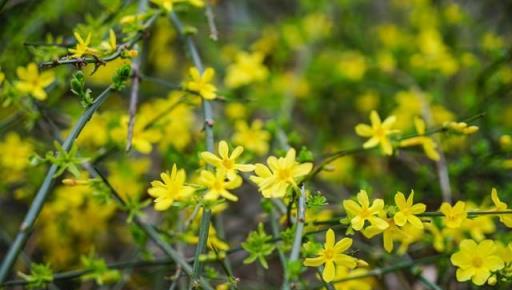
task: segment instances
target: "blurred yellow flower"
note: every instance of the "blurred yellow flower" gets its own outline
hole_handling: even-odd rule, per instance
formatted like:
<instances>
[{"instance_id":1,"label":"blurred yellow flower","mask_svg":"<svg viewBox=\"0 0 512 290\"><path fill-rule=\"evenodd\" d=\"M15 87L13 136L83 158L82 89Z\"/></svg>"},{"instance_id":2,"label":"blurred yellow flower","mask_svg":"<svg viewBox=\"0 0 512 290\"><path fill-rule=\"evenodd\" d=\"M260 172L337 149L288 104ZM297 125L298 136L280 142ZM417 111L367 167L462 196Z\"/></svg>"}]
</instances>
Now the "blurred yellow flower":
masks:
<instances>
[{"instance_id":1,"label":"blurred yellow flower","mask_svg":"<svg viewBox=\"0 0 512 290\"><path fill-rule=\"evenodd\" d=\"M237 53L236 62L232 64L227 67L225 83L228 88L236 88L242 86L247 85L251 83L261 81L267 78L268 74L268 70L263 63L264 58L264 54L257 52L251 53L243 52Z\"/></svg>"},{"instance_id":2,"label":"blurred yellow flower","mask_svg":"<svg viewBox=\"0 0 512 290\"><path fill-rule=\"evenodd\" d=\"M173 10L173 2L174 4L175 0L150 0L150 2L151 2L162 8L166 11L169 12Z\"/></svg>"},{"instance_id":3,"label":"blurred yellow flower","mask_svg":"<svg viewBox=\"0 0 512 290\"><path fill-rule=\"evenodd\" d=\"M32 144L27 141L23 141L17 133L13 132L9 132L5 137L0 143L0 152L2 152L0 159L0 164L2 168L8 169L9 172L16 171L22 171L28 166L29 162L29 157L33 152L33 148Z\"/></svg>"},{"instance_id":4,"label":"blurred yellow flower","mask_svg":"<svg viewBox=\"0 0 512 290\"><path fill-rule=\"evenodd\" d=\"M440 159L439 152L436 150L437 146L436 142L430 137L426 136L425 122L421 118L415 117L415 124L416 130L419 136L408 138L400 142L400 147L416 146L421 145L427 156L429 158L436 161Z\"/></svg>"},{"instance_id":5,"label":"blurred yellow flower","mask_svg":"<svg viewBox=\"0 0 512 290\"><path fill-rule=\"evenodd\" d=\"M268 157L267 161L268 167L260 163L256 164L255 169L255 174L249 178L258 185L260 191L265 198L280 198L285 196L290 186L297 187L297 183L300 178L308 174L312 170L313 164L311 163L299 163L295 160L296 154L295 149L291 148L288 151L285 157L276 158L275 156Z\"/></svg>"},{"instance_id":6,"label":"blurred yellow flower","mask_svg":"<svg viewBox=\"0 0 512 290\"><path fill-rule=\"evenodd\" d=\"M180 201L185 199L192 194L195 190L193 187L185 185L186 175L184 169L177 169L176 164L173 164L172 170L170 174L166 172L161 173L160 177L162 181L156 180L151 182L151 186L148 190L148 194L155 198L155 210L162 211L167 209L176 201Z\"/></svg>"},{"instance_id":7,"label":"blurred yellow flower","mask_svg":"<svg viewBox=\"0 0 512 290\"><path fill-rule=\"evenodd\" d=\"M270 133L263 129L263 123L260 119L255 119L249 128L248 124L244 121L237 121L235 124L235 132L232 139L234 143L240 145L244 146L247 150L251 151L258 155L263 155L267 153L269 148Z\"/></svg>"},{"instance_id":8,"label":"blurred yellow flower","mask_svg":"<svg viewBox=\"0 0 512 290\"><path fill-rule=\"evenodd\" d=\"M345 77L350 80L354 81L358 81L362 79L367 69L367 61L364 55L357 51L347 51L342 54L338 63L338 72Z\"/></svg>"},{"instance_id":9,"label":"blurred yellow flower","mask_svg":"<svg viewBox=\"0 0 512 290\"><path fill-rule=\"evenodd\" d=\"M212 100L216 98L216 87L211 83L213 79L215 72L212 68L206 68L202 75L197 68L191 67L189 70L189 75L191 79L185 83L185 89L189 90L198 94L207 100Z\"/></svg>"},{"instance_id":10,"label":"blurred yellow flower","mask_svg":"<svg viewBox=\"0 0 512 290\"><path fill-rule=\"evenodd\" d=\"M95 55L99 52L96 49L89 47L91 40L91 34L90 32L88 33L85 42L79 33L75 31L74 35L77 42L75 48L72 48L68 49L70 53L74 53L70 56L72 57L79 58L85 55Z\"/></svg>"},{"instance_id":11,"label":"blurred yellow flower","mask_svg":"<svg viewBox=\"0 0 512 290\"><path fill-rule=\"evenodd\" d=\"M440 209L444 216L444 223L446 227L451 228L457 228L461 226L464 221L467 217L466 206L465 202L459 201L452 207L448 202L443 202Z\"/></svg>"},{"instance_id":12,"label":"blurred yellow flower","mask_svg":"<svg viewBox=\"0 0 512 290\"><path fill-rule=\"evenodd\" d=\"M382 150L384 154L388 155L392 155L393 148L389 139L388 136L392 134L397 133L397 130L393 130L392 128L396 120L396 116L389 116L382 122L377 112L373 110L370 114L371 126L364 124L359 124L354 128L357 134L363 137L370 137L370 139L363 144L363 148L371 148L376 146L380 144Z\"/></svg>"},{"instance_id":13,"label":"blurred yellow flower","mask_svg":"<svg viewBox=\"0 0 512 290\"><path fill-rule=\"evenodd\" d=\"M335 243L335 234L332 229L328 229L326 233L324 247L318 254L318 256L314 258L306 258L303 265L310 267L318 267L325 264L322 274L322 277L325 282L330 282L334 279L336 272L336 268L341 267L351 269L355 268L357 265L357 259L343 253L350 248L352 244L352 239L348 238L344 238Z\"/></svg>"},{"instance_id":14,"label":"blurred yellow flower","mask_svg":"<svg viewBox=\"0 0 512 290\"><path fill-rule=\"evenodd\" d=\"M453 265L458 267L456 274L456 277L459 282L467 281L471 279L474 284L480 286L484 284L488 280L491 275L491 272L499 270L504 267L504 262L500 257L496 255L496 246L493 240L485 240L477 244L474 240L466 239L461 242L459 246L460 247L459 251L453 254L450 259Z\"/></svg>"},{"instance_id":15,"label":"blurred yellow flower","mask_svg":"<svg viewBox=\"0 0 512 290\"><path fill-rule=\"evenodd\" d=\"M26 68L22 67L18 67L16 71L17 75L19 79L15 84L16 88L23 93L27 93L31 95L35 98L39 100L44 100L47 98L47 94L44 89L47 87L55 80L53 71L47 71L40 73L36 64L31 62Z\"/></svg>"},{"instance_id":16,"label":"blurred yellow flower","mask_svg":"<svg viewBox=\"0 0 512 290\"><path fill-rule=\"evenodd\" d=\"M504 211L508 210L508 205L500 200L496 189L492 188L491 194L491 198L495 206L494 210L499 211ZM499 215L499 220L508 227L512 229L512 214L507 214L503 215Z\"/></svg>"}]
</instances>

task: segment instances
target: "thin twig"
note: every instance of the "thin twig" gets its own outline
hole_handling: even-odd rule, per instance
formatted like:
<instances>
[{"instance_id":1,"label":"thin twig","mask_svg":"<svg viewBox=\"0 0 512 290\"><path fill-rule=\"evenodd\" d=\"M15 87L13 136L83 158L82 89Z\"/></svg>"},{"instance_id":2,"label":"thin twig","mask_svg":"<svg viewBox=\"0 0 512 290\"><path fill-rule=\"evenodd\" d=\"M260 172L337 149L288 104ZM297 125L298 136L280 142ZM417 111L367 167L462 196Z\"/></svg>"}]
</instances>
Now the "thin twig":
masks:
<instances>
[{"instance_id":1,"label":"thin twig","mask_svg":"<svg viewBox=\"0 0 512 290\"><path fill-rule=\"evenodd\" d=\"M132 79L132 83L130 95L129 112L129 118L127 132L127 136L126 151L130 151L132 144L133 134L135 123L136 113L139 94L140 74L141 66L141 56L142 52L141 50L132 62L132 70L133 74ZM145 9L146 5L146 0L139 0L138 13L142 13ZM136 49L139 47L135 43L134 48Z\"/></svg>"},{"instance_id":2,"label":"thin twig","mask_svg":"<svg viewBox=\"0 0 512 290\"><path fill-rule=\"evenodd\" d=\"M210 0L206 0L206 4L205 13L207 18L208 24L210 31L209 37L214 41L218 41L218 31L215 22L215 16L213 12L212 4Z\"/></svg>"},{"instance_id":3,"label":"thin twig","mask_svg":"<svg viewBox=\"0 0 512 290\"><path fill-rule=\"evenodd\" d=\"M289 263L293 263L299 259L300 251L301 250L303 234L305 222L305 217L306 209L305 205L306 201L306 195L305 186L303 183L299 191L298 205L298 209L296 221L295 226L295 234L292 248L289 259ZM283 283L282 289L289 289L289 285L286 285ZM288 282L286 279L285 281L287 284Z\"/></svg>"}]
</instances>

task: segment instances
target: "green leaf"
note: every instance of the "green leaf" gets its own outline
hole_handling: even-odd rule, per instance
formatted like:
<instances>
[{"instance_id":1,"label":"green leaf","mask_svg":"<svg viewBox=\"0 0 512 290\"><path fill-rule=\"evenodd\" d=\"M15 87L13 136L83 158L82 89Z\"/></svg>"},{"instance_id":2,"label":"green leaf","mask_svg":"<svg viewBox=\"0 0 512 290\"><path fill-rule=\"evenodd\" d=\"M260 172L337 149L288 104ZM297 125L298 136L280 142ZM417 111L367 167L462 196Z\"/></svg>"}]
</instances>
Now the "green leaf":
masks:
<instances>
[{"instance_id":1,"label":"green leaf","mask_svg":"<svg viewBox=\"0 0 512 290\"><path fill-rule=\"evenodd\" d=\"M31 289L43 288L49 283L53 281L53 272L48 264L43 264L31 263L31 270L30 274L26 274L18 271L18 274L21 278L29 283L28 288Z\"/></svg>"}]
</instances>

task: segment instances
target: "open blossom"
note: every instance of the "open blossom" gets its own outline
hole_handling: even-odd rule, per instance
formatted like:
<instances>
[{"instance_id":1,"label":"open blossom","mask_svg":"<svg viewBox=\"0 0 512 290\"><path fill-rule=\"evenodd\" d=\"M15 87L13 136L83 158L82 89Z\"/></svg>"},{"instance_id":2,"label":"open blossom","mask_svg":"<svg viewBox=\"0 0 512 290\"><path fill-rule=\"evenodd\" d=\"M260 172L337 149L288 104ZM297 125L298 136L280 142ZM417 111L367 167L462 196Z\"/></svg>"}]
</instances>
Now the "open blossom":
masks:
<instances>
[{"instance_id":1,"label":"open blossom","mask_svg":"<svg viewBox=\"0 0 512 290\"><path fill-rule=\"evenodd\" d=\"M333 280L335 276L337 267L342 267L352 269L357 266L357 259L343 253L350 248L352 244L352 239L348 238L343 238L335 244L335 234L332 229L328 229L326 233L324 247L318 254L318 256L313 258L306 258L304 262L304 266L314 267L318 267L325 264L322 274L323 281L329 282Z\"/></svg>"},{"instance_id":2,"label":"open blossom","mask_svg":"<svg viewBox=\"0 0 512 290\"><path fill-rule=\"evenodd\" d=\"M44 89L50 85L54 80L54 73L51 71L45 71L40 73L36 64L31 62L26 68L22 67L18 67L16 71L17 75L19 79L15 84L16 87L20 92L30 94L35 98L39 100L44 100L47 98L47 94Z\"/></svg>"},{"instance_id":3,"label":"open blossom","mask_svg":"<svg viewBox=\"0 0 512 290\"><path fill-rule=\"evenodd\" d=\"M230 192L229 190L235 189L239 187L242 183L242 178L236 175L231 179L226 179L225 172L221 170L217 170L215 174L206 170L201 171L198 183L208 188L204 197L207 200L215 200L221 197L231 201L237 201L238 197Z\"/></svg>"},{"instance_id":4,"label":"open blossom","mask_svg":"<svg viewBox=\"0 0 512 290\"><path fill-rule=\"evenodd\" d=\"M163 181L158 180L151 182L151 186L148 190L149 195L156 198L155 201L155 209L159 211L165 210L171 206L174 201L178 201L183 200L192 194L195 190L193 187L185 185L186 175L183 169L178 170L174 163L170 176L167 172L161 173L161 180Z\"/></svg>"},{"instance_id":5,"label":"open blossom","mask_svg":"<svg viewBox=\"0 0 512 290\"><path fill-rule=\"evenodd\" d=\"M416 130L419 136L408 138L400 142L400 147L417 146L422 146L424 151L428 158L436 161L440 159L439 151L438 153L437 149L437 145L432 138L425 135L426 131L425 126L425 122L419 118L415 118L415 124Z\"/></svg>"},{"instance_id":6,"label":"open blossom","mask_svg":"<svg viewBox=\"0 0 512 290\"><path fill-rule=\"evenodd\" d=\"M207 100L212 100L216 98L216 87L212 83L215 72L212 68L208 68L201 74L197 68L193 67L189 69L190 80L185 83L185 88L200 95L202 97Z\"/></svg>"},{"instance_id":7,"label":"open blossom","mask_svg":"<svg viewBox=\"0 0 512 290\"><path fill-rule=\"evenodd\" d=\"M380 144L383 153L387 155L391 155L393 150L392 144L389 139L389 135L397 133L397 130L391 129L396 121L396 116L390 116L382 122L377 112L373 110L370 115L371 126L366 124L359 124L354 128L357 134L363 137L369 137L370 139L363 144L363 148L371 148L376 146Z\"/></svg>"},{"instance_id":8,"label":"open blossom","mask_svg":"<svg viewBox=\"0 0 512 290\"><path fill-rule=\"evenodd\" d=\"M459 251L455 253L451 256L451 261L453 265L459 267L456 272L456 279L461 282L470 280L471 279L474 284L480 286L484 284L490 277L492 271L496 271L501 269L505 266L503 260L497 255L495 242L491 240L485 240L477 244L475 241L468 239L461 241Z\"/></svg>"},{"instance_id":9,"label":"open blossom","mask_svg":"<svg viewBox=\"0 0 512 290\"><path fill-rule=\"evenodd\" d=\"M413 204L414 192L412 190L410 194L406 201L404 193L398 192L395 196L395 202L399 210L394 216L394 221L396 225L400 226L404 226L408 222L416 228L423 229L423 224L419 218L415 215L425 212L426 208L426 205L422 203Z\"/></svg>"},{"instance_id":10,"label":"open blossom","mask_svg":"<svg viewBox=\"0 0 512 290\"><path fill-rule=\"evenodd\" d=\"M459 201L452 207L449 203L444 202L441 206L440 210L444 215L444 221L445 225L449 228L456 228L460 227L467 217L466 206L465 202Z\"/></svg>"},{"instance_id":11,"label":"open blossom","mask_svg":"<svg viewBox=\"0 0 512 290\"><path fill-rule=\"evenodd\" d=\"M388 227L388 223L383 219L379 217L379 213L383 210L384 206L384 201L381 199L375 199L371 205L370 204L368 196L365 190L361 190L357 195L357 202L350 200L343 200L343 206L349 217L353 229L358 231L362 229L366 221L367 221L372 225L382 230L386 229Z\"/></svg>"},{"instance_id":12,"label":"open blossom","mask_svg":"<svg viewBox=\"0 0 512 290\"><path fill-rule=\"evenodd\" d=\"M254 166L250 164L241 164L236 162L238 157L242 154L243 150L244 150L242 146L237 146L230 155L228 145L226 141L223 140L218 143L218 151L219 157L210 152L202 152L200 155L203 160L208 163L214 166L219 170L225 171L226 175L229 179L235 178L237 174L237 171L248 172L254 170Z\"/></svg>"},{"instance_id":13,"label":"open blossom","mask_svg":"<svg viewBox=\"0 0 512 290\"><path fill-rule=\"evenodd\" d=\"M267 160L268 167L263 164L259 163L255 165L255 175L250 177L251 180L258 185L260 191L265 198L280 198L285 196L290 186L297 186L297 183L300 178L308 174L312 169L312 163L300 163L295 160L296 152L292 147L288 151L285 157L277 158L271 155Z\"/></svg>"},{"instance_id":14,"label":"open blossom","mask_svg":"<svg viewBox=\"0 0 512 290\"><path fill-rule=\"evenodd\" d=\"M85 42L79 33L75 32L74 35L77 41L75 48L71 48L70 47L69 52L74 53L70 56L73 57L78 58L88 54L89 55L95 55L99 52L96 49L89 47L91 40L91 33L89 32L87 36Z\"/></svg>"},{"instance_id":15,"label":"open blossom","mask_svg":"<svg viewBox=\"0 0 512 290\"><path fill-rule=\"evenodd\" d=\"M387 222L388 228L382 229L374 225L371 225L362 230L362 232L365 237L370 239L379 234L382 233L383 237L383 244L384 248L388 253L393 251L394 245L394 241L399 240L403 240L408 234L404 230L397 226L392 218L387 218L384 210L382 210L379 215L379 216Z\"/></svg>"}]
</instances>

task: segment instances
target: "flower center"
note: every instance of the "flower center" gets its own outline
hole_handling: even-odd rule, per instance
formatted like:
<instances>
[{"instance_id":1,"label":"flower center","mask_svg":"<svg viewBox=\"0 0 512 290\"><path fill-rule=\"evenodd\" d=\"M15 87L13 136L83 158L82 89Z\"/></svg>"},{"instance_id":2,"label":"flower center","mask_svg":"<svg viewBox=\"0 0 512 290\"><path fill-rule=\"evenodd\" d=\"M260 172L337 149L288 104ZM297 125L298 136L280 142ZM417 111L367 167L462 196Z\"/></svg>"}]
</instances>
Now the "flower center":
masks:
<instances>
[{"instance_id":1,"label":"flower center","mask_svg":"<svg viewBox=\"0 0 512 290\"><path fill-rule=\"evenodd\" d=\"M281 169L280 171L279 169L278 175L279 179L284 181L292 179L291 178L291 173L290 169Z\"/></svg>"},{"instance_id":2,"label":"flower center","mask_svg":"<svg viewBox=\"0 0 512 290\"><path fill-rule=\"evenodd\" d=\"M334 250L331 248L329 248L324 250L324 256L326 260L330 260L334 258Z\"/></svg>"},{"instance_id":3,"label":"flower center","mask_svg":"<svg viewBox=\"0 0 512 290\"><path fill-rule=\"evenodd\" d=\"M482 258L480 257L474 257L472 261L472 265L476 268L478 268L482 267L484 262Z\"/></svg>"},{"instance_id":4,"label":"flower center","mask_svg":"<svg viewBox=\"0 0 512 290\"><path fill-rule=\"evenodd\" d=\"M214 191L219 191L223 190L223 186L222 182L221 182L217 180L217 181L214 182L212 186L212 189L216 190Z\"/></svg>"},{"instance_id":5,"label":"flower center","mask_svg":"<svg viewBox=\"0 0 512 290\"><path fill-rule=\"evenodd\" d=\"M223 162L222 163L225 168L229 170L233 169L234 168L234 164L233 160L229 159L223 159Z\"/></svg>"},{"instance_id":6,"label":"flower center","mask_svg":"<svg viewBox=\"0 0 512 290\"><path fill-rule=\"evenodd\" d=\"M384 128L380 127L378 127L375 131L375 135L380 138L384 137L385 136L385 132Z\"/></svg>"},{"instance_id":7,"label":"flower center","mask_svg":"<svg viewBox=\"0 0 512 290\"><path fill-rule=\"evenodd\" d=\"M371 213L368 208L363 208L361 212L360 211L360 216L365 219L371 216Z\"/></svg>"}]
</instances>

